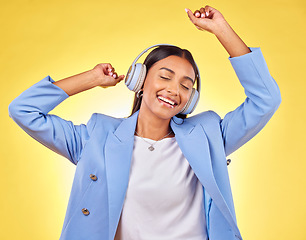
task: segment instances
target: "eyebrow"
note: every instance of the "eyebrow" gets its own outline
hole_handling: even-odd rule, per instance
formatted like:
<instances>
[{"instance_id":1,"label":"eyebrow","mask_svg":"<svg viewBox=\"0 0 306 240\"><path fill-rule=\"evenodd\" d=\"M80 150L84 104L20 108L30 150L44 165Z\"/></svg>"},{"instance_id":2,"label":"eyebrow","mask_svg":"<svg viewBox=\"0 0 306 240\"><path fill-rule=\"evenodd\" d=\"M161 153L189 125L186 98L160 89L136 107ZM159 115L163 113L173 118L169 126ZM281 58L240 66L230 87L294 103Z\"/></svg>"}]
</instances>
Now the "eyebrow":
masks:
<instances>
[{"instance_id":1,"label":"eyebrow","mask_svg":"<svg viewBox=\"0 0 306 240\"><path fill-rule=\"evenodd\" d=\"M164 67L163 67L158 70L166 70L173 74L174 74L176 73L172 70L168 68ZM187 76L182 77L189 80L193 83L194 83L194 80L191 78Z\"/></svg>"}]
</instances>

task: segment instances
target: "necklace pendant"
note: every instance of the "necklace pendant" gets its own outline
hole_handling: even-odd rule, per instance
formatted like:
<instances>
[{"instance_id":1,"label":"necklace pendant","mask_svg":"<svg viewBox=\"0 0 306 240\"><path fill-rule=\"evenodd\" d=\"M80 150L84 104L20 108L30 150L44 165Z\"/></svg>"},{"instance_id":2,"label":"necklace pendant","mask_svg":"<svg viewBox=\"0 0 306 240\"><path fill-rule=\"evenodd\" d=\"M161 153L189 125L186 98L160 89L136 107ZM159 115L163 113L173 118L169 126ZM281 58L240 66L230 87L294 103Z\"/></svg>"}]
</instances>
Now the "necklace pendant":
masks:
<instances>
[{"instance_id":1,"label":"necklace pendant","mask_svg":"<svg viewBox=\"0 0 306 240\"><path fill-rule=\"evenodd\" d=\"M148 147L149 150L152 151L155 149L153 146Z\"/></svg>"}]
</instances>

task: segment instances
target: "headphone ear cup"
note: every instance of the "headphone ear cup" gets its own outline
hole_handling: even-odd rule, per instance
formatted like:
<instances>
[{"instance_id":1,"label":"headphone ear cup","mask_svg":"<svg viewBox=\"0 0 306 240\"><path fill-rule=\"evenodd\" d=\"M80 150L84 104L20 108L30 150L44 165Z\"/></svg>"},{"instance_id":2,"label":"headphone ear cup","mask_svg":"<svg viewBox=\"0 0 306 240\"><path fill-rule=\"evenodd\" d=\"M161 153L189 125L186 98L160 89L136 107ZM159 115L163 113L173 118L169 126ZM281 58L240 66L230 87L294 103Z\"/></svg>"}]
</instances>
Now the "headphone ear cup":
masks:
<instances>
[{"instance_id":1,"label":"headphone ear cup","mask_svg":"<svg viewBox=\"0 0 306 240\"><path fill-rule=\"evenodd\" d=\"M138 92L142 87L145 79L146 73L146 67L144 64L138 63L134 65L134 69L133 66L131 66L129 71L132 71L127 74L128 75L125 81L125 83L130 90L136 92Z\"/></svg>"},{"instance_id":2,"label":"headphone ear cup","mask_svg":"<svg viewBox=\"0 0 306 240\"><path fill-rule=\"evenodd\" d=\"M183 114L187 114L185 115L192 113L193 111L196 107L199 100L199 92L194 88L193 87L191 95L188 101L181 111L180 113Z\"/></svg>"},{"instance_id":3,"label":"headphone ear cup","mask_svg":"<svg viewBox=\"0 0 306 240\"><path fill-rule=\"evenodd\" d=\"M135 75L136 84L134 90L134 92L138 92L141 88L142 89L145 79L146 75L146 65L138 63L135 65L139 64L139 68L140 68L138 76Z\"/></svg>"}]
</instances>

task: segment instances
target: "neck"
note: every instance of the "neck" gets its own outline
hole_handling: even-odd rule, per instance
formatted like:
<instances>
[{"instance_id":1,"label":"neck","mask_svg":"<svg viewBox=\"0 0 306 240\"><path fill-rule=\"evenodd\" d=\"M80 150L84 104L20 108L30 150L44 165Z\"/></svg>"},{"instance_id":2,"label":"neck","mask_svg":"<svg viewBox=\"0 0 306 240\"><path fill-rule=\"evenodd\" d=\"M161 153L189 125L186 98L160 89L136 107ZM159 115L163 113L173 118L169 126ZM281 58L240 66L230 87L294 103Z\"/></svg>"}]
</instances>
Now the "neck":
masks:
<instances>
[{"instance_id":1,"label":"neck","mask_svg":"<svg viewBox=\"0 0 306 240\"><path fill-rule=\"evenodd\" d=\"M162 138L170 132L171 132L170 123L170 119L162 119L155 117L150 116L142 113L141 109L140 109L137 121L136 132L142 137L151 139L156 141L161 139ZM174 135L172 132L168 137L173 137Z\"/></svg>"}]
</instances>

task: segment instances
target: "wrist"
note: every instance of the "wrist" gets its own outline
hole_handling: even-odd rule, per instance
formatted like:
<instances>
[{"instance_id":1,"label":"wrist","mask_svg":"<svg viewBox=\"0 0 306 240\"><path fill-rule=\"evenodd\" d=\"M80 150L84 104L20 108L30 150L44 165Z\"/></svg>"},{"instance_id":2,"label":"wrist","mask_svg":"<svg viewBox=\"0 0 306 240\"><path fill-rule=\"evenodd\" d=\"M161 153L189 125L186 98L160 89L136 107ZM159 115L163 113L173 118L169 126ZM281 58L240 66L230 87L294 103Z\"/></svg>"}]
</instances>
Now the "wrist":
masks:
<instances>
[{"instance_id":1,"label":"wrist","mask_svg":"<svg viewBox=\"0 0 306 240\"><path fill-rule=\"evenodd\" d=\"M223 46L228 53L229 53L230 57L235 57L243 55L250 52L249 48L246 45L226 21L221 24L216 29L215 35L219 41Z\"/></svg>"},{"instance_id":2,"label":"wrist","mask_svg":"<svg viewBox=\"0 0 306 240\"><path fill-rule=\"evenodd\" d=\"M95 68L93 69L92 69L88 71L91 76L90 78L92 79L92 84L93 82L94 87L99 86L101 86L103 82L103 77L101 73Z\"/></svg>"},{"instance_id":3,"label":"wrist","mask_svg":"<svg viewBox=\"0 0 306 240\"><path fill-rule=\"evenodd\" d=\"M213 33L217 38L220 38L226 35L228 35L234 33L234 32L230 25L229 25L225 19L222 20L217 22L214 30Z\"/></svg>"}]
</instances>

